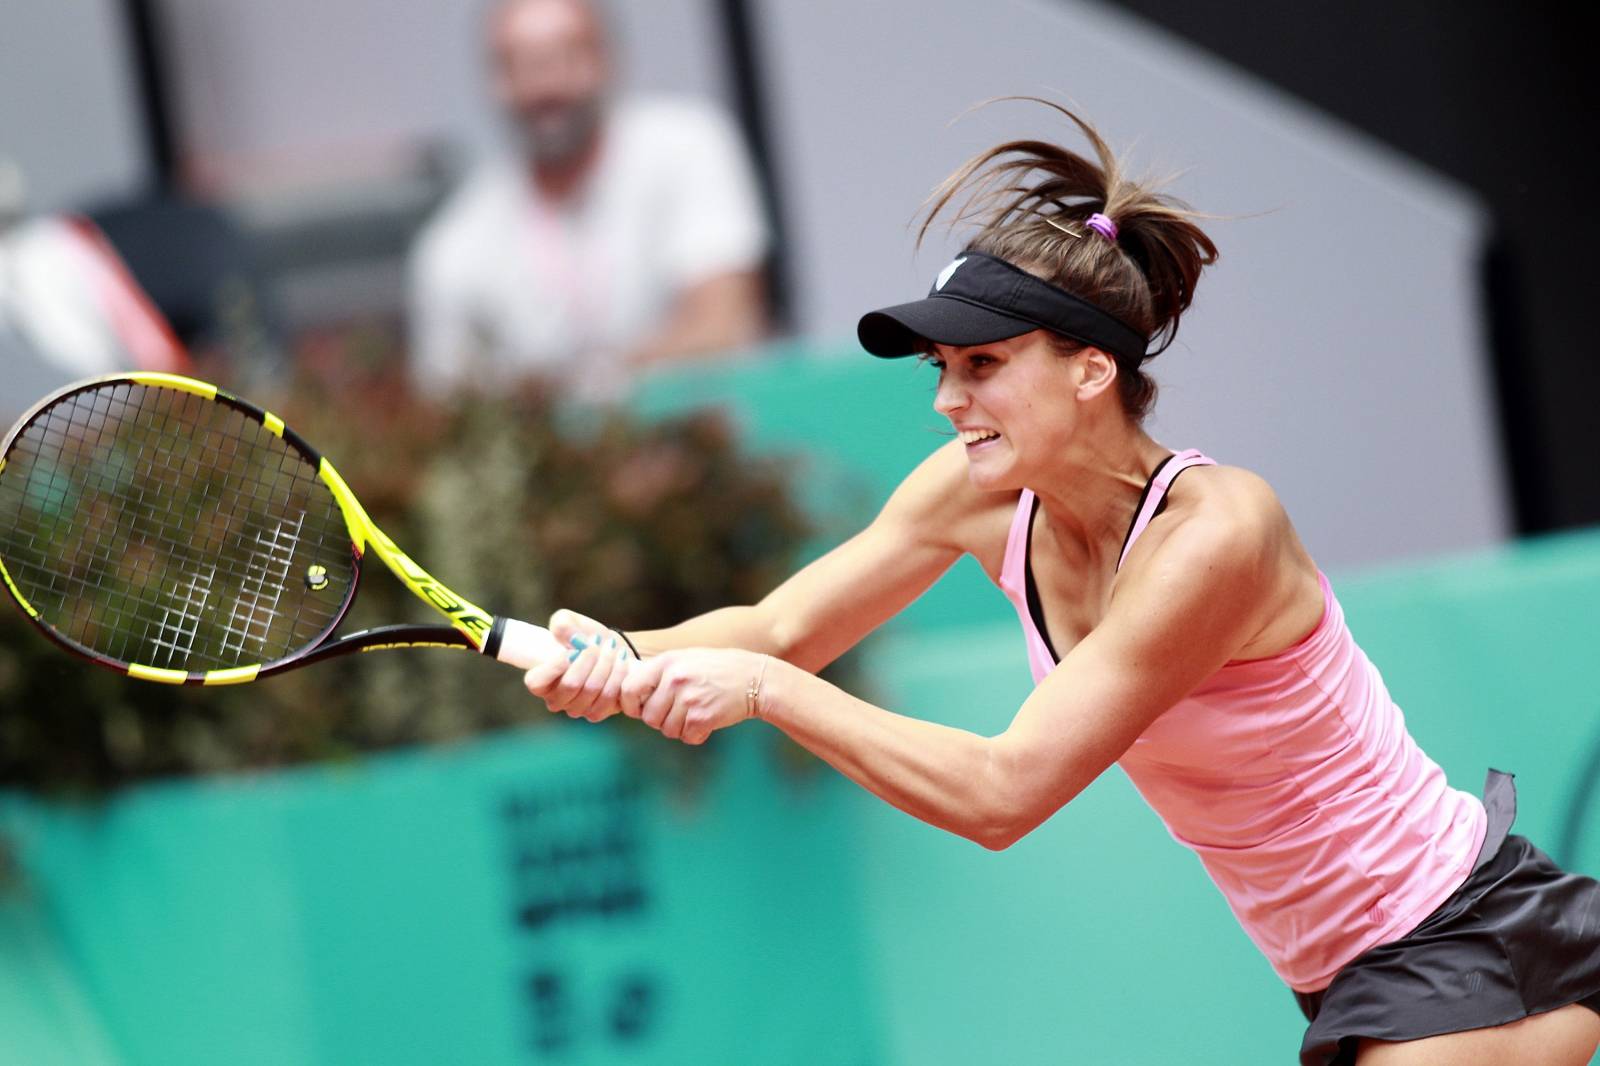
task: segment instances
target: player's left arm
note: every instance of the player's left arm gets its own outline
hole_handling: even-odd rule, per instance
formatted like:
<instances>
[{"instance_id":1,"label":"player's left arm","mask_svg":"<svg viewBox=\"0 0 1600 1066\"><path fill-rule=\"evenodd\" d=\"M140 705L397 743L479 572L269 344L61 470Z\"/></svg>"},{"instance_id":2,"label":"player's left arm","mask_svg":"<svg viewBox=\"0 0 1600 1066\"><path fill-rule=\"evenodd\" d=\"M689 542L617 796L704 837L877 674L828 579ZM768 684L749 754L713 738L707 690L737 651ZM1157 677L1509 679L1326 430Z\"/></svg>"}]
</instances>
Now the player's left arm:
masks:
<instances>
[{"instance_id":1,"label":"player's left arm","mask_svg":"<svg viewBox=\"0 0 1600 1066\"><path fill-rule=\"evenodd\" d=\"M1125 579L1104 621L1069 653L1060 666L1037 687L1004 733L995 739L992 754L1001 788L1002 842L1009 843L1031 831L1072 799L1116 760L1161 715L1236 656L1265 623L1277 594L1275 534L1262 514L1197 515L1175 529Z\"/></svg>"},{"instance_id":2,"label":"player's left arm","mask_svg":"<svg viewBox=\"0 0 1600 1066\"><path fill-rule=\"evenodd\" d=\"M1156 545L1130 559L1106 617L1031 694L1003 734L989 737L904 716L870 705L787 663L769 660L762 683L760 715L856 782L907 813L992 848L1007 847L1067 803L1112 763L1155 719L1228 661L1260 628L1271 603L1273 535L1262 515L1231 515L1218 511L1185 518ZM730 696L742 699L743 672L752 669L748 652L667 652L624 686L624 709L667 734L693 741L743 715ZM651 694L639 706L630 708L631 687Z\"/></svg>"}]
</instances>

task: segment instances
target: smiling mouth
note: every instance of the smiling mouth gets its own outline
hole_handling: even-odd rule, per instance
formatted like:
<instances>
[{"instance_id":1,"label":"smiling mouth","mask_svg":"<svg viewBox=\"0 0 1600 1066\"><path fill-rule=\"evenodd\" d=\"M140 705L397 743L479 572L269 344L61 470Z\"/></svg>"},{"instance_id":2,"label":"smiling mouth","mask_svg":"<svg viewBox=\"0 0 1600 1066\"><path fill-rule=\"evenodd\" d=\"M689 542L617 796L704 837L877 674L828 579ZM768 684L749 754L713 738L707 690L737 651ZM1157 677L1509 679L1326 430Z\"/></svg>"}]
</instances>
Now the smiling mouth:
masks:
<instances>
[{"instance_id":1,"label":"smiling mouth","mask_svg":"<svg viewBox=\"0 0 1600 1066\"><path fill-rule=\"evenodd\" d=\"M982 429L984 430L965 430L958 433L963 445L970 446L998 439L1001 434L992 430Z\"/></svg>"}]
</instances>

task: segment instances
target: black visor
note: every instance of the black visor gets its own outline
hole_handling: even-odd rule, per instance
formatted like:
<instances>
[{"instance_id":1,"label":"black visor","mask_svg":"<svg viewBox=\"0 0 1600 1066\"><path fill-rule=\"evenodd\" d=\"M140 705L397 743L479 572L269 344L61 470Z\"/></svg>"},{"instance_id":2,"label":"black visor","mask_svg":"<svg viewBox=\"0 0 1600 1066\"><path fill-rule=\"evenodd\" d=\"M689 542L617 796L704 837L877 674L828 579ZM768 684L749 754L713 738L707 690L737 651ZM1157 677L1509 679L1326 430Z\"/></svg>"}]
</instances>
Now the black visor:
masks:
<instances>
[{"instance_id":1,"label":"black visor","mask_svg":"<svg viewBox=\"0 0 1600 1066\"><path fill-rule=\"evenodd\" d=\"M1138 366L1147 352L1147 339L1117 318L1099 308L1000 259L982 253L966 251L944 268L926 298L864 314L857 327L861 347L879 357L899 357L917 353L928 342L957 346L987 344L1043 328L1104 351L1121 361Z\"/></svg>"}]
</instances>

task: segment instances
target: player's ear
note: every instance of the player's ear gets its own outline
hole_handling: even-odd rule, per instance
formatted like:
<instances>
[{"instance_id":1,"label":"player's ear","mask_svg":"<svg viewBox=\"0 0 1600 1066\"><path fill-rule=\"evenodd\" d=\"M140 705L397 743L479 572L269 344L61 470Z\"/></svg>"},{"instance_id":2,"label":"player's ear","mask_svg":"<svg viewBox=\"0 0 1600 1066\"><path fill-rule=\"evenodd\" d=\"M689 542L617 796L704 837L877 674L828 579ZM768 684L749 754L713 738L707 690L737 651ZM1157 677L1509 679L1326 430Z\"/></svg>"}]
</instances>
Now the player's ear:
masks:
<instances>
[{"instance_id":1,"label":"player's ear","mask_svg":"<svg viewBox=\"0 0 1600 1066\"><path fill-rule=\"evenodd\" d=\"M1115 387L1118 369L1114 358L1096 347L1086 347L1079 354L1079 374L1077 388L1079 398L1085 400Z\"/></svg>"}]
</instances>

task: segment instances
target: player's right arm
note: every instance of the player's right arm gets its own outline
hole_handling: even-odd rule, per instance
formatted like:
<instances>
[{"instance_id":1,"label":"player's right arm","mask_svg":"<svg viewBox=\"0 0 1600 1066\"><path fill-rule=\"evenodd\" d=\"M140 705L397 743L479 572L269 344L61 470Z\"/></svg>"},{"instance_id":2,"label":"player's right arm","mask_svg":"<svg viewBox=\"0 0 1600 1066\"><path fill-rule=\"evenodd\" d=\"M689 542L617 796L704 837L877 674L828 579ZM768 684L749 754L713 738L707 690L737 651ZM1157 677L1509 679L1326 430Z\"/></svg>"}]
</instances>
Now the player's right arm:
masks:
<instances>
[{"instance_id":1,"label":"player's right arm","mask_svg":"<svg viewBox=\"0 0 1600 1066\"><path fill-rule=\"evenodd\" d=\"M959 444L939 448L902 482L869 526L799 571L756 604L713 611L667 629L630 634L643 654L684 647L735 647L775 655L813 672L827 665L926 591L963 553L973 549L977 513L992 501L971 488Z\"/></svg>"},{"instance_id":2,"label":"player's right arm","mask_svg":"<svg viewBox=\"0 0 1600 1066\"><path fill-rule=\"evenodd\" d=\"M629 639L644 657L674 648L701 647L739 648L773 655L813 672L827 665L926 591L964 553L972 553L996 570L1015 493L981 493L970 485L961 443L954 441L931 454L903 481L871 524L788 579L756 604L718 609L665 629L628 632ZM587 679L590 698L616 671L601 668L590 681L581 661L559 678L530 671L528 687L558 710L571 705L586 706L583 690ZM561 610L551 620L551 629L560 639L583 630L588 620Z\"/></svg>"}]
</instances>

